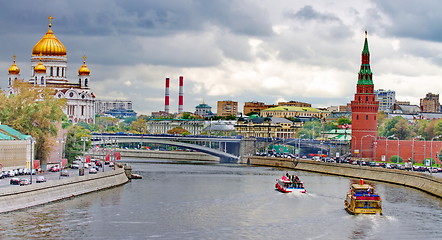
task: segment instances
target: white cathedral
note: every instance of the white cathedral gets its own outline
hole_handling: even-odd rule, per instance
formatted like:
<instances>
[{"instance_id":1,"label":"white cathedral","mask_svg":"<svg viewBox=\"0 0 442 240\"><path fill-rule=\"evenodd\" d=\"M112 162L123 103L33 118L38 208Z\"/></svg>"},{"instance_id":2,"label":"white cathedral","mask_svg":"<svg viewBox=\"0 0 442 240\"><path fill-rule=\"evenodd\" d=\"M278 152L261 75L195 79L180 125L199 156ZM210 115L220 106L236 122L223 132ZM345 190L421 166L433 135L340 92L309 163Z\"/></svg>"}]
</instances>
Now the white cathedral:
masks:
<instances>
[{"instance_id":1,"label":"white cathedral","mask_svg":"<svg viewBox=\"0 0 442 240\"><path fill-rule=\"evenodd\" d=\"M52 17L49 17L49 28L45 35L33 46L31 61L32 71L29 83L36 85L53 88L55 91L55 97L68 99L66 107L63 111L67 116L69 121L75 124L79 122L95 123L95 96L91 91L89 86L90 82L90 71L86 64L86 57L84 57L83 65L78 69L78 83L69 82L66 76L67 64L67 52L65 47L55 36L52 30ZM20 76L20 70L16 63L14 55L14 60L9 70L8 79L9 77L8 85L9 83L8 93L12 95L13 91L11 87L14 81L19 79L23 80Z\"/></svg>"}]
</instances>

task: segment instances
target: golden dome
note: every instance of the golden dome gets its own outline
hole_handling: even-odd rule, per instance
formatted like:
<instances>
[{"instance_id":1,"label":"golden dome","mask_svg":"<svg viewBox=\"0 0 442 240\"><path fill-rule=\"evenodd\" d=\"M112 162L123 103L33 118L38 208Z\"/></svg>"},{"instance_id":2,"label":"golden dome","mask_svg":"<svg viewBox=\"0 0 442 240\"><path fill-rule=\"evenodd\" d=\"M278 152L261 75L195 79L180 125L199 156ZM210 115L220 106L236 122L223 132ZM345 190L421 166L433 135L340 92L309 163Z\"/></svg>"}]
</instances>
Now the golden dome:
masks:
<instances>
[{"instance_id":1,"label":"golden dome","mask_svg":"<svg viewBox=\"0 0 442 240\"><path fill-rule=\"evenodd\" d=\"M16 59L15 61L16 56L14 54L13 59L14 57L13 63L9 69L8 68L9 74L18 74L20 73L20 69L16 64Z\"/></svg>"},{"instance_id":2,"label":"golden dome","mask_svg":"<svg viewBox=\"0 0 442 240\"><path fill-rule=\"evenodd\" d=\"M47 32L39 42L34 46L32 51L32 55L36 56L41 54L47 56L66 56L66 49L62 43L56 38L51 28L52 26L52 17L49 17L49 28Z\"/></svg>"},{"instance_id":3,"label":"golden dome","mask_svg":"<svg viewBox=\"0 0 442 240\"><path fill-rule=\"evenodd\" d=\"M78 72L79 75L88 75L90 74L90 70L89 69L86 65L86 56L84 56L83 59L84 59L83 64L79 69Z\"/></svg>"},{"instance_id":4,"label":"golden dome","mask_svg":"<svg viewBox=\"0 0 442 240\"><path fill-rule=\"evenodd\" d=\"M40 59L40 63L39 61L38 65L36 65L34 69L35 73L46 73L46 68L42 62L41 61Z\"/></svg>"}]
</instances>

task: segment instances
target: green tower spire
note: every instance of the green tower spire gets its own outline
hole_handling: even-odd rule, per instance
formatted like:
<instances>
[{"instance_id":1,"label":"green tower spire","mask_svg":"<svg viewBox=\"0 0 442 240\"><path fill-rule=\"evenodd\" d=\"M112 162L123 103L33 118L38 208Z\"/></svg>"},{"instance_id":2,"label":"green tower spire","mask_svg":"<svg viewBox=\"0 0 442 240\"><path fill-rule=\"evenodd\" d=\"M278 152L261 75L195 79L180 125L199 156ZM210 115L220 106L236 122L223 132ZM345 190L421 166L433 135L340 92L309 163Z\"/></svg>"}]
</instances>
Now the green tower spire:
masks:
<instances>
[{"instance_id":1,"label":"green tower spire","mask_svg":"<svg viewBox=\"0 0 442 240\"><path fill-rule=\"evenodd\" d=\"M368 44L367 31L365 31L365 40L363 49L362 54L362 62L360 70L358 74L358 85L373 85L372 77L372 73L370 67L370 56Z\"/></svg>"}]
</instances>

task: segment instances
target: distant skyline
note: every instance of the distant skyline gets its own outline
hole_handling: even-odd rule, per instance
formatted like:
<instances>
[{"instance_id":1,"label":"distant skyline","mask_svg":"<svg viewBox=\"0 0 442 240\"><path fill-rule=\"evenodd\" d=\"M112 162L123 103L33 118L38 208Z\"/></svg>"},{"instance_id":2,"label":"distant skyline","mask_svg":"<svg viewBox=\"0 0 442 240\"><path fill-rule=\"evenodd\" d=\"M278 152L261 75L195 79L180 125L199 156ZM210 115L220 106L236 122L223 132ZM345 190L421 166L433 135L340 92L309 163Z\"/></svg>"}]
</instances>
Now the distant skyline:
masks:
<instances>
[{"instance_id":1,"label":"distant skyline","mask_svg":"<svg viewBox=\"0 0 442 240\"><path fill-rule=\"evenodd\" d=\"M91 88L98 99L109 99L132 100L135 112L149 115L154 111L164 111L165 77L171 78L170 99L170 112L178 112L178 77L184 75L184 110L194 112L197 105L204 102L212 107L216 113L216 102L224 100L237 101L241 112L244 102L257 101L274 104L280 101L297 101L311 103L313 107L322 107L344 105L351 101L355 92L365 33L367 29L375 89L392 90L396 92L396 99L418 105L420 99L430 92L440 95L442 88L442 29L439 25L442 19L440 2L435 0L421 1L401 0L337 1L283 0L279 1L225 0L188 0L176 1L134 0L119 1L115 0L75 1L61 0L53 1L41 0L12 2L0 0L0 40L0 88L7 88L7 71L12 63L12 56L16 54L22 77L28 80L31 73L30 59L33 46L43 37L48 28L48 17L53 16L53 33L67 47L68 63L67 73L70 81L76 82L83 55L87 55L87 64L91 72Z\"/></svg>"}]
</instances>

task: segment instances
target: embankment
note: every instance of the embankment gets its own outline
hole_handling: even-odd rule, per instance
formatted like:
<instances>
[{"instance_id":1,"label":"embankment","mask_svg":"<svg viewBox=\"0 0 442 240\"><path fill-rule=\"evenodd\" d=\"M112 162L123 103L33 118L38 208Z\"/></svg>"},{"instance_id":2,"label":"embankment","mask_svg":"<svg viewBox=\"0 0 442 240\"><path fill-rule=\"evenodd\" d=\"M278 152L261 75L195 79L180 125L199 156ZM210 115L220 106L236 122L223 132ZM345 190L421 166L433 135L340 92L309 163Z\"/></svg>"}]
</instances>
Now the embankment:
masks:
<instances>
[{"instance_id":1,"label":"embankment","mask_svg":"<svg viewBox=\"0 0 442 240\"><path fill-rule=\"evenodd\" d=\"M92 192L121 185L127 183L129 180L124 169L117 167L114 171L102 172L93 175L89 175L65 178L60 180L52 181L24 186L17 186L1 189L0 196L0 213L7 212L43 204Z\"/></svg>"},{"instance_id":2,"label":"embankment","mask_svg":"<svg viewBox=\"0 0 442 240\"><path fill-rule=\"evenodd\" d=\"M442 198L442 179L440 178L431 176L427 174L400 170L379 168L364 166L356 166L347 164L333 163L327 163L308 160L302 160L279 158L275 158L252 156L244 159L244 163L252 165L279 167L291 169L315 172L356 178L360 178L396 184L414 188L428 193L438 197Z\"/></svg>"}]
</instances>

